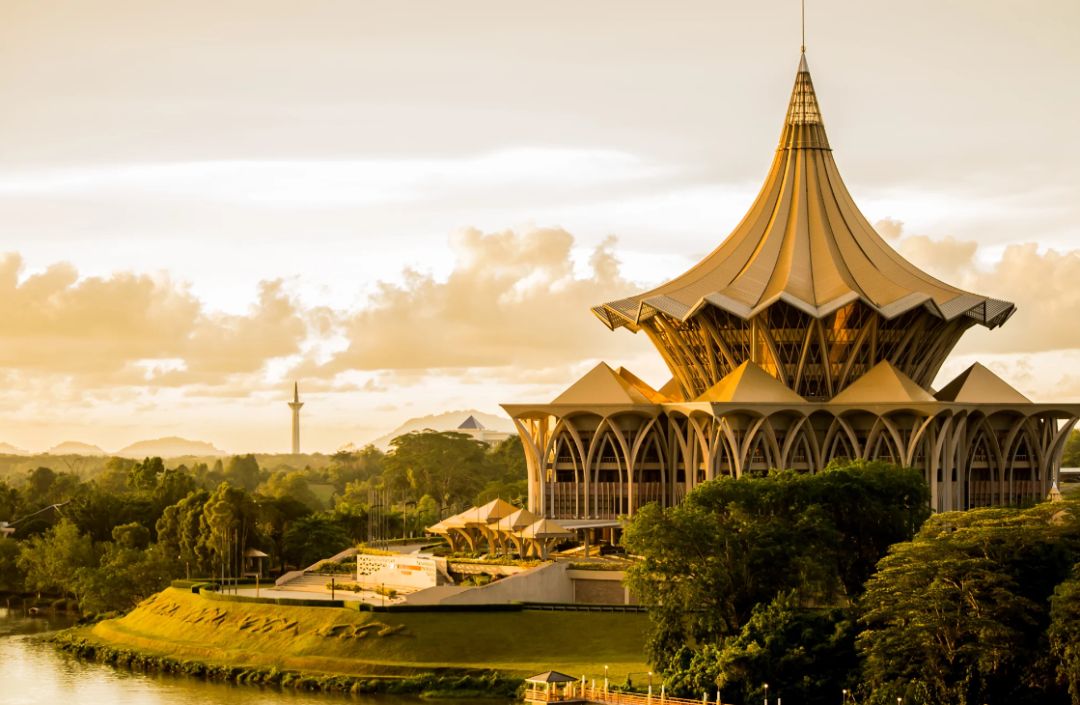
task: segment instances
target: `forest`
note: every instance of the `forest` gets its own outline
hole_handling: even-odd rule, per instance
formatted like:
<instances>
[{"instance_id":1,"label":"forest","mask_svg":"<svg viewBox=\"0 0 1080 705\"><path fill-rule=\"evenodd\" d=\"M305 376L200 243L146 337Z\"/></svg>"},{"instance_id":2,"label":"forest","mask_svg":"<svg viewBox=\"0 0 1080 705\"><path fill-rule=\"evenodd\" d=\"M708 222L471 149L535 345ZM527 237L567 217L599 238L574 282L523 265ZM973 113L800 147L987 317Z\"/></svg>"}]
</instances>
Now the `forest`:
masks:
<instances>
[{"instance_id":1,"label":"forest","mask_svg":"<svg viewBox=\"0 0 1080 705\"><path fill-rule=\"evenodd\" d=\"M761 702L767 697L791 703L828 705L840 701L878 704L973 705L1080 702L1080 497L1023 507L996 507L929 515L926 484L920 471L861 461L835 464L816 476L776 470L766 476L716 480L702 484L675 508L646 507L628 522L623 542L640 559L629 571L629 585L650 608L649 658L673 695L739 703Z\"/></svg>"},{"instance_id":2,"label":"forest","mask_svg":"<svg viewBox=\"0 0 1080 705\"><path fill-rule=\"evenodd\" d=\"M255 455L240 455L221 460L168 465L160 458L66 460L59 469L42 465L28 469L9 469L0 480L0 520L8 527L0 539L0 592L42 594L73 601L85 613L125 610L177 578L207 577L233 579L252 569L243 556L245 550L255 548L269 555L264 568L270 575L308 566L360 542L377 542L423 535L424 528L444 516L498 496L521 504L525 491L524 456L516 436L491 447L456 432L421 431L395 438L387 454L369 446L356 453L339 453L301 468L278 465L265 469Z\"/></svg>"}]
</instances>

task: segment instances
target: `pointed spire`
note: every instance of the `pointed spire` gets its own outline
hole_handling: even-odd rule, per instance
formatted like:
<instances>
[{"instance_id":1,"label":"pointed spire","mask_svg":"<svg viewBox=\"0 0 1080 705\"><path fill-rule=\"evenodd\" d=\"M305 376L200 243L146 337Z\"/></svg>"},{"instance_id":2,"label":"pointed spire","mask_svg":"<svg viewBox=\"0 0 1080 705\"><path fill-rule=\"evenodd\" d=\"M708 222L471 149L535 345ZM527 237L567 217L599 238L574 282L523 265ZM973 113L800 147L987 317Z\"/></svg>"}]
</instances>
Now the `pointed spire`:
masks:
<instances>
[{"instance_id":1,"label":"pointed spire","mask_svg":"<svg viewBox=\"0 0 1080 705\"><path fill-rule=\"evenodd\" d=\"M797 74L780 140L779 149L830 149L818 103L807 63L805 52L801 53Z\"/></svg>"},{"instance_id":2,"label":"pointed spire","mask_svg":"<svg viewBox=\"0 0 1080 705\"><path fill-rule=\"evenodd\" d=\"M299 402L298 393L298 384L295 380L294 383L294 403Z\"/></svg>"}]
</instances>

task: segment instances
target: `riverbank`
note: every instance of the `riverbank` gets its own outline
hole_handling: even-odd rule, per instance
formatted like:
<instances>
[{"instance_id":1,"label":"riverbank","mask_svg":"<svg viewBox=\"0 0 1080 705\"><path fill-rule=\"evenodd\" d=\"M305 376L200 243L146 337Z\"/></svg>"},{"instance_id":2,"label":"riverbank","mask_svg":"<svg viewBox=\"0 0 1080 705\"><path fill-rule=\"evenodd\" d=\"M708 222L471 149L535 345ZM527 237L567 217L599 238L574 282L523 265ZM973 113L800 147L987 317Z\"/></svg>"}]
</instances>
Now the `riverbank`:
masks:
<instances>
[{"instance_id":1,"label":"riverbank","mask_svg":"<svg viewBox=\"0 0 1080 705\"><path fill-rule=\"evenodd\" d=\"M532 610L367 612L351 607L315 607L227 601L172 587L149 599L127 615L65 632L56 638L60 647L81 657L136 670L189 675L214 680L333 692L450 694L475 697L483 692L498 697L511 697L523 677L552 668L576 674L601 675L606 665L613 680L648 669L643 660L645 614Z\"/></svg>"}]
</instances>

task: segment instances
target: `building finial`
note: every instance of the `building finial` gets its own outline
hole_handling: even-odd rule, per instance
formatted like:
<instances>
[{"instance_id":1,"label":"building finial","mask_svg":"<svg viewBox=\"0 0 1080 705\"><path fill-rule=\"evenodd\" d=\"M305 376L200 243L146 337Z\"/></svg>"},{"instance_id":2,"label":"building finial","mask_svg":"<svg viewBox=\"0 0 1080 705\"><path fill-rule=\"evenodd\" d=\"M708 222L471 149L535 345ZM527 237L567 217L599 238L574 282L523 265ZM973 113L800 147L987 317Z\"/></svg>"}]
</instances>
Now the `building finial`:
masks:
<instances>
[{"instance_id":1,"label":"building finial","mask_svg":"<svg viewBox=\"0 0 1080 705\"><path fill-rule=\"evenodd\" d=\"M806 47L805 30L805 0L801 0L801 30L802 28L801 37L801 53L805 54Z\"/></svg>"},{"instance_id":2,"label":"building finial","mask_svg":"<svg viewBox=\"0 0 1080 705\"><path fill-rule=\"evenodd\" d=\"M294 402L298 402L299 401L298 394L298 382L294 381Z\"/></svg>"}]
</instances>

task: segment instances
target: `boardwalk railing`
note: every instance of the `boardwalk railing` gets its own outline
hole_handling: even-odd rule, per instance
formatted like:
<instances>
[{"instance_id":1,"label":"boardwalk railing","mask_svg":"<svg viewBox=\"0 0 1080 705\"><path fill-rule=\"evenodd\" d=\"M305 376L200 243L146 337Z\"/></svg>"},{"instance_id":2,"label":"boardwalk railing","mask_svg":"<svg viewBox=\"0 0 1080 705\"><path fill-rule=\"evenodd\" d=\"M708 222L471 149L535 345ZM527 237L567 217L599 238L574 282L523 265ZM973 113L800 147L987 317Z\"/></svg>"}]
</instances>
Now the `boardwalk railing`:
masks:
<instances>
[{"instance_id":1,"label":"boardwalk railing","mask_svg":"<svg viewBox=\"0 0 1080 705\"><path fill-rule=\"evenodd\" d=\"M567 684L565 690L555 689L547 690L543 688L529 687L526 691L523 699L528 702L553 703L579 702L583 701L605 705L724 705L717 695L714 700L706 696L699 700L673 697L667 696L664 692L649 694L631 693L597 687L578 682Z\"/></svg>"}]
</instances>

